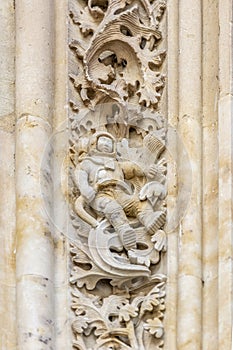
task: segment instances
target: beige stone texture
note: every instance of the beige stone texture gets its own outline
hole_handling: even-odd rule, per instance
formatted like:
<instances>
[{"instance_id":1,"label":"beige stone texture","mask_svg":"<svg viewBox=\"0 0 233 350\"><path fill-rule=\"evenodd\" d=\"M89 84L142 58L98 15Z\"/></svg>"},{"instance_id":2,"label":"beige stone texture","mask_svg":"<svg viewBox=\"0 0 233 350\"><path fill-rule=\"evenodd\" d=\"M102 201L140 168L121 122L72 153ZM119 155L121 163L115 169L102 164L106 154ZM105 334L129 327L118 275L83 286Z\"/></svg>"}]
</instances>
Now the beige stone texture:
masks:
<instances>
[{"instance_id":1,"label":"beige stone texture","mask_svg":"<svg viewBox=\"0 0 233 350\"><path fill-rule=\"evenodd\" d=\"M69 60L71 39L80 36L80 15L83 20L84 39L86 54L90 38L90 30L105 14L107 1L39 0L1 0L0 8L0 185L0 350L55 350L74 349L74 329L79 329L74 312L76 305L71 309L72 300L70 278L72 267L70 244L77 242L77 232L72 225L70 210L72 203L70 176L69 143L71 128L69 119L72 107L74 116L78 109L89 110L87 91L90 81L84 88L77 105L72 105L74 95L79 93L81 79L76 81L76 89L72 88L69 75L84 71L73 50ZM158 303L165 307L163 323L153 321L159 338L164 344L159 347L165 350L233 350L232 329L233 325L232 308L233 279L232 224L232 105L232 20L233 0L167 0L165 15L159 26L163 36L161 50L166 50L166 57L162 55L157 60L163 60L162 71L166 76L163 82L163 90L158 110L167 120L166 150L164 154L167 160L167 221L164 227L167 235L167 252L163 252L161 264L158 268L158 274L165 273L167 281L161 279L166 293L165 302L161 295ZM149 350L156 348L149 333L149 327L145 320L138 328L139 339L146 329L144 341L137 341L133 323L128 323L131 345L128 349ZM109 72L123 76L125 62L115 61L105 53L105 64L98 74ZM83 3L92 7L93 21L88 21L88 12L80 13L75 25L70 15L70 10ZM99 63L90 55L85 57L85 72L93 73ZM166 2L160 1L134 0L139 8L147 7ZM128 69L134 58L130 53L127 69L127 79L138 77L138 68L134 67L133 74ZM98 284L98 295L105 297L110 293L105 281ZM127 28L122 27L121 37L137 47ZM132 265L139 258L125 251L125 259ZM94 88L104 91L106 87L94 76ZM76 338L81 350L95 350L85 346L80 336ZM113 1L117 11L126 1ZM119 43L116 50L121 47L122 57L129 52ZM97 349L112 349L114 344L108 343ZM139 55L139 61L147 62L147 55ZM135 96L131 101L133 106L140 104ZM119 99L127 100L123 88ZM154 96L150 88L148 94L152 101ZM107 310L114 310L114 304L109 304ZM111 34L110 30L104 41L105 45ZM102 305L99 300L94 303L101 309ZM108 59L113 60L111 70ZM141 15L144 21L146 17L142 10ZM149 73L143 64L144 74ZM125 311L126 304L119 304ZM134 145L138 143L135 135ZM135 290L133 298L138 296Z\"/></svg>"},{"instance_id":2,"label":"beige stone texture","mask_svg":"<svg viewBox=\"0 0 233 350\"><path fill-rule=\"evenodd\" d=\"M69 212L67 199L68 193L68 181L69 163L67 162L68 156L68 139L69 135L68 128L68 114L67 85L63 83L67 81L68 69L67 62L68 58L67 45L68 39L67 16L63 15L68 12L68 5L67 1L58 1L55 7L55 19L56 45L55 68L55 100L53 124L54 164L54 173L59 175L55 177L54 184L54 193L53 191L54 201L57 203L53 211L53 217L55 241L54 259L55 272L54 281L55 293L54 297L55 313L55 330L56 334L54 348L58 350L68 349L71 345L72 341L72 337L70 305L69 280Z\"/></svg>"},{"instance_id":3,"label":"beige stone texture","mask_svg":"<svg viewBox=\"0 0 233 350\"><path fill-rule=\"evenodd\" d=\"M15 322L16 316L15 312L16 304L15 257L16 240L15 229L15 133L15 124L14 101L15 86L14 82L15 78L14 61L14 5L13 1L2 1L0 7L0 30L1 34L0 49L1 53L0 64L0 181L1 185L0 204L0 301L0 348L12 350L16 348L16 331Z\"/></svg>"},{"instance_id":4,"label":"beige stone texture","mask_svg":"<svg viewBox=\"0 0 233 350\"><path fill-rule=\"evenodd\" d=\"M173 247L167 250L167 275L168 277L166 289L166 308L170 311L165 313L165 324L166 332L164 349L176 349L177 339L177 296L178 288L177 284L178 272L178 262L177 258L178 254L178 232L177 211L175 210L177 203L178 186L177 185L177 153L178 149L177 130L178 115L179 111L178 100L178 79L179 75L178 60L178 53L179 47L178 38L179 34L178 27L178 1L168 1L167 16L167 25L170 29L168 33L167 46L168 53L167 62L167 102L168 122L170 126L168 130L168 150L172 152L173 162L168 164L168 195L167 199L168 213L168 223L171 220L167 237L168 241L168 247Z\"/></svg>"},{"instance_id":5,"label":"beige stone texture","mask_svg":"<svg viewBox=\"0 0 233 350\"><path fill-rule=\"evenodd\" d=\"M53 348L54 340L54 251L53 228L51 220L52 208L52 147L49 141L52 133L52 119L54 104L54 9L52 1L28 1L16 1L16 44L15 48L16 60L16 115L17 119L16 130L16 214L17 226L16 267L17 289L16 309L17 321L17 349L44 349Z\"/></svg>"},{"instance_id":6,"label":"beige stone texture","mask_svg":"<svg viewBox=\"0 0 233 350\"><path fill-rule=\"evenodd\" d=\"M203 349L219 349L218 340L218 311L216 307L218 300L218 239L215 238L218 236L218 142L217 136L218 132L218 110L217 106L218 92L218 55L215 54L218 50L218 27L216 24L218 21L218 6L217 2L206 1L203 5L203 61L202 66L203 82L202 86L203 94L203 159L202 163L203 171L203 233L203 292L203 331Z\"/></svg>"},{"instance_id":7,"label":"beige stone texture","mask_svg":"<svg viewBox=\"0 0 233 350\"><path fill-rule=\"evenodd\" d=\"M228 1L224 2L220 0L219 6L219 89L218 114L219 172L219 187L218 206L219 210L218 233L219 250L218 251L218 321L219 329L218 333L219 349L231 349L233 341L231 328L233 323L232 316L232 10L232 2Z\"/></svg>"},{"instance_id":8,"label":"beige stone texture","mask_svg":"<svg viewBox=\"0 0 233 350\"><path fill-rule=\"evenodd\" d=\"M202 70L201 61L202 50L201 3L199 0L191 5L186 1L179 1L179 111L178 132L188 153L192 175L190 199L184 216L180 223L179 232L179 247L178 256L179 266L178 289L178 322L177 345L178 349L188 349L192 350L201 349L201 337L202 287L202 212L201 208L202 202L202 190L201 167L202 148L201 113L202 103L201 98L201 78ZM178 150L178 163L179 171L178 186L183 186L188 180L188 174L185 160L182 156L184 151L180 147Z\"/></svg>"}]
</instances>

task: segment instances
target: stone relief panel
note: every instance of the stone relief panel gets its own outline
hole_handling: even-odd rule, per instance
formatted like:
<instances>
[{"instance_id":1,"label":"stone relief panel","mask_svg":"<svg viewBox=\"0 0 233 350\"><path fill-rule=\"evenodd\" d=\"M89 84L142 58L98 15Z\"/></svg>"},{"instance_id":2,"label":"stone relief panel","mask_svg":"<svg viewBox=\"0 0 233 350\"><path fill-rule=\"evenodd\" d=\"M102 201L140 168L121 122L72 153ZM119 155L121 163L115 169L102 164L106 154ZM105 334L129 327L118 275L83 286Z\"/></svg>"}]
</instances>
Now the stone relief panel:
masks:
<instances>
[{"instance_id":1,"label":"stone relief panel","mask_svg":"<svg viewBox=\"0 0 233 350\"><path fill-rule=\"evenodd\" d=\"M160 103L165 83L164 67L165 55L164 34L160 27L163 21L166 5L165 1L129 0L98 0L80 1L70 0L69 7L70 30L69 91L70 115L70 184L69 189L71 223L74 234L70 246L70 281L72 300L73 319L72 328L74 336L73 348L81 350L110 349L163 349L166 275L163 264L166 247L166 161L164 155L166 143L166 118L161 114Z\"/></svg>"}]
</instances>

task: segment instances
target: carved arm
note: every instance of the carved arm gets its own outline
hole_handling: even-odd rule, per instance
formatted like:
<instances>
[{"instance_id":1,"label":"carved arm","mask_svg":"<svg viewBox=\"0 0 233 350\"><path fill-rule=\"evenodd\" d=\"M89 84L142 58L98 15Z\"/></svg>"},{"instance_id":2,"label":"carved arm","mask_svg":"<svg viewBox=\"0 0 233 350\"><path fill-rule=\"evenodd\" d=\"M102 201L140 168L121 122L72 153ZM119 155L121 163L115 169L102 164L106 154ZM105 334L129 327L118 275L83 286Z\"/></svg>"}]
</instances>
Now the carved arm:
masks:
<instances>
[{"instance_id":1,"label":"carved arm","mask_svg":"<svg viewBox=\"0 0 233 350\"><path fill-rule=\"evenodd\" d=\"M88 174L85 170L79 169L77 171L76 169L74 174L75 176L75 180L76 184L79 189L81 194L87 203L90 203L95 197L96 193L93 188L89 183L88 180Z\"/></svg>"},{"instance_id":2,"label":"carved arm","mask_svg":"<svg viewBox=\"0 0 233 350\"><path fill-rule=\"evenodd\" d=\"M139 166L135 163L131 162L125 162L121 164L123 172L126 180L129 180L135 177L147 177L150 179L154 178L154 177L158 171L157 167L155 164L151 165L149 169L148 170L144 169L144 170Z\"/></svg>"},{"instance_id":3,"label":"carved arm","mask_svg":"<svg viewBox=\"0 0 233 350\"><path fill-rule=\"evenodd\" d=\"M131 179L135 177L141 177L146 176L145 172L136 164L132 162L123 162L121 165L124 175L125 179L127 180Z\"/></svg>"}]
</instances>

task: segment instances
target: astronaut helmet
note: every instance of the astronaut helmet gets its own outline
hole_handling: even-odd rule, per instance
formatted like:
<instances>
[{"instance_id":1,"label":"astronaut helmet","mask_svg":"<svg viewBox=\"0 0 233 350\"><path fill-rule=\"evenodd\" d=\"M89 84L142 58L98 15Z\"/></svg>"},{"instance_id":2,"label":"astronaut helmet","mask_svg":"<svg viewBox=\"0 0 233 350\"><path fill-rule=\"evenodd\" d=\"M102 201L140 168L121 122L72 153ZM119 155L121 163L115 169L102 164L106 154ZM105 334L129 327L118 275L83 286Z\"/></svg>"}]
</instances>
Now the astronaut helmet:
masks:
<instances>
[{"instance_id":1,"label":"astronaut helmet","mask_svg":"<svg viewBox=\"0 0 233 350\"><path fill-rule=\"evenodd\" d=\"M103 131L99 131L101 132L97 132L91 137L89 150L89 154L105 155L110 156L115 156L116 152L116 141L114 137L110 133Z\"/></svg>"}]
</instances>

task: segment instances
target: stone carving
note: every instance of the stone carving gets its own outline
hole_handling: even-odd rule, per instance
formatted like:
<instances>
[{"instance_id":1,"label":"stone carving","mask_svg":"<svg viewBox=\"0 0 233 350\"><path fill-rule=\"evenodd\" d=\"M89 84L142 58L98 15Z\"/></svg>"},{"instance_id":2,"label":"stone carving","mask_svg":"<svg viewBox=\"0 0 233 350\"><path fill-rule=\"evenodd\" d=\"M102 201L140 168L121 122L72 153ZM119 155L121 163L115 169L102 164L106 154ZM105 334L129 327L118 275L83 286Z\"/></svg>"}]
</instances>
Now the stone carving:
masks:
<instances>
[{"instance_id":1,"label":"stone carving","mask_svg":"<svg viewBox=\"0 0 233 350\"><path fill-rule=\"evenodd\" d=\"M73 302L72 307L75 311L76 319L73 323L73 330L76 335L76 339L74 342L74 348L82 350L87 349L83 338L79 335L89 336L93 330L97 339L96 344L89 349L136 349L141 350L145 349L144 343L151 346L151 335L155 340L153 345L153 349L161 349L163 346L163 342L161 339L163 335L163 326L162 322L164 310L164 282L161 277L161 281L157 280L157 285L145 296L140 295L130 298L127 294L123 296L119 295L112 295L105 298L91 297L87 297L78 291L73 293ZM146 318L147 315L151 315L153 310L153 319ZM143 342L143 333L145 333L144 338Z\"/></svg>"},{"instance_id":2,"label":"stone carving","mask_svg":"<svg viewBox=\"0 0 233 350\"><path fill-rule=\"evenodd\" d=\"M71 244L71 265L72 307L75 317L72 325L74 336L74 348L79 350L110 349L161 349L163 345L163 321L165 306L164 300L166 279L161 262L163 254L166 250L166 235L164 226L166 221L166 163L163 153L165 149L166 129L166 122L159 111L159 104L164 85L163 63L165 56L165 50L159 48L162 42L162 34L159 27L165 8L165 1L129 0L92 0L79 2L72 0L70 4L71 31L69 72L70 80L70 158L71 162L70 181L71 219L76 236Z\"/></svg>"},{"instance_id":3,"label":"stone carving","mask_svg":"<svg viewBox=\"0 0 233 350\"><path fill-rule=\"evenodd\" d=\"M96 217L100 216L106 218L108 222L118 234L122 246L127 250L136 248L136 235L135 231L130 225L127 216L137 218L139 222L143 225L147 233L152 234L156 233L162 223L164 223L165 214L162 210L154 213L153 207L156 203L158 199L164 198L164 188L159 182L155 181L149 183L143 186L138 194L136 187L131 186L139 179L148 178L154 179L158 171L157 166L153 165L148 169L144 170L135 163L130 161L117 161L116 154L116 142L111 134L104 132L94 133L90 140L90 149L87 155L76 168L75 175L75 180L81 194L75 202L75 209L79 216L95 228L100 226L100 222L88 214L83 213L83 202L92 208Z\"/></svg>"},{"instance_id":4,"label":"stone carving","mask_svg":"<svg viewBox=\"0 0 233 350\"><path fill-rule=\"evenodd\" d=\"M80 94L80 99L75 98L75 93L70 103L76 111L83 104L91 109L105 97L109 97L121 103L128 101L146 107L156 108L161 97L165 82L165 78L160 69L165 57L165 50L159 48L162 37L159 27L159 22L165 9L166 2L162 0L134 0L114 0L96 1L85 1L83 6L75 1L71 2L70 15L73 23L77 25L81 33L78 39L71 39L70 48L75 52L75 56L80 60L79 65L73 64L69 74L75 89Z\"/></svg>"}]
</instances>

